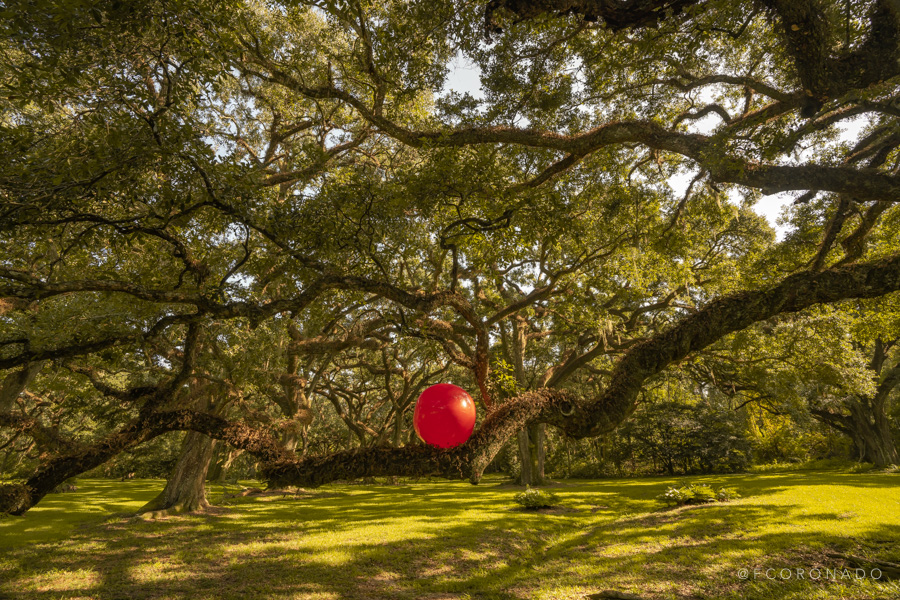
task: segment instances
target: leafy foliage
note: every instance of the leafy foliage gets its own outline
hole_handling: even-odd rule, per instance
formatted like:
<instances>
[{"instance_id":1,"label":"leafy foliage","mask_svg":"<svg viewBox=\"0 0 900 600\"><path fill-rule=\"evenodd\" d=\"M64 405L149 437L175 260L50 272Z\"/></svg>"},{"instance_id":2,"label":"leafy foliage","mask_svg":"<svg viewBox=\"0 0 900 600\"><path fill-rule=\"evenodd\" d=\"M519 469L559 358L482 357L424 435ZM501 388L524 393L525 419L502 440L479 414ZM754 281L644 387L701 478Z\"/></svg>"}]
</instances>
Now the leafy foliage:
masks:
<instances>
[{"instance_id":1,"label":"leafy foliage","mask_svg":"<svg viewBox=\"0 0 900 600\"><path fill-rule=\"evenodd\" d=\"M741 497L733 487L726 487L715 488L705 484L691 483L687 483L680 486L669 486L664 493L657 498L668 504L679 506L683 505L700 504L704 504L716 502L724 502L739 498Z\"/></svg>"},{"instance_id":2,"label":"leafy foliage","mask_svg":"<svg viewBox=\"0 0 900 600\"><path fill-rule=\"evenodd\" d=\"M624 430L623 434L629 436L635 452L643 459L658 465L669 474L695 472L707 473L740 471L750 464L750 444L745 433L745 423L740 415L724 410L715 410L704 404L692 405L673 403L660 403L642 407L641 413Z\"/></svg>"},{"instance_id":3,"label":"leafy foliage","mask_svg":"<svg viewBox=\"0 0 900 600\"><path fill-rule=\"evenodd\" d=\"M443 459L446 473L477 478L515 430L538 423L559 425L570 438L609 435L643 403L627 446L609 451L617 470L635 459L669 472L737 470L747 463L746 435L758 416L723 418L746 401L790 417L788 430L811 415L832 423L866 453L874 447L859 423L878 421L882 463L892 457L888 433L896 431L894 373L898 247L896 95L900 36L893 9L882 0L848 3L846 12L824 1L745 3L705 0L651 18L548 10L552 3L509 3L490 42L484 40L485 3L405 2L106 1L8 1L0 30L0 356L2 387L0 446L4 471L30 477L36 500L44 488L177 430L197 430L231 445L221 462L244 459L272 477L330 480L343 474L429 473ZM416 443L409 417L418 391L440 377L471 389L486 409L505 404L463 457L434 456ZM783 216L781 237L756 209L764 194L797 194ZM468 65L480 76L481 95L451 93L453 63ZM677 404L658 388L671 378L685 380ZM359 450L348 463L338 451ZM149 448L163 457L171 444Z\"/></svg>"},{"instance_id":4,"label":"leafy foliage","mask_svg":"<svg viewBox=\"0 0 900 600\"><path fill-rule=\"evenodd\" d=\"M535 509L550 508L556 506L559 502L559 497L555 494L546 490L543 490L526 486L526 490L515 495L514 500L516 503L527 509Z\"/></svg>"}]
</instances>

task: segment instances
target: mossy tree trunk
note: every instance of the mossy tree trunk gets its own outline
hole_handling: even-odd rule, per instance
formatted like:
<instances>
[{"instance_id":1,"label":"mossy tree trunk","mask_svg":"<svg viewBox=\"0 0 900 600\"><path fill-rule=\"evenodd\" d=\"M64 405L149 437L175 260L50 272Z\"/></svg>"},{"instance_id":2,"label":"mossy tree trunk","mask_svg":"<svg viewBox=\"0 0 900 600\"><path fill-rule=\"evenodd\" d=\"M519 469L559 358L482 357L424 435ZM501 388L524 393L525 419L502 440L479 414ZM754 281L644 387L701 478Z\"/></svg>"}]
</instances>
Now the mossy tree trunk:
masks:
<instances>
[{"instance_id":1,"label":"mossy tree trunk","mask_svg":"<svg viewBox=\"0 0 900 600\"><path fill-rule=\"evenodd\" d=\"M900 464L900 454L895 443L888 418L882 406L875 402L873 398L859 397L847 401L845 405L850 414L839 414L825 409L813 410L813 414L824 423L837 430L848 435L852 440L857 451L857 459L862 462L868 462L879 468L894 464Z\"/></svg>"},{"instance_id":2,"label":"mossy tree trunk","mask_svg":"<svg viewBox=\"0 0 900 600\"><path fill-rule=\"evenodd\" d=\"M544 469L545 454L544 424L532 424L519 431L518 438L519 455L522 466L518 482L520 485L537 486L544 485L546 481Z\"/></svg>"},{"instance_id":3,"label":"mossy tree trunk","mask_svg":"<svg viewBox=\"0 0 900 600\"><path fill-rule=\"evenodd\" d=\"M207 481L218 482L225 482L228 478L228 472L235 461L243 452L242 450L233 448L219 444L216 448L207 477Z\"/></svg>"},{"instance_id":4,"label":"mossy tree trunk","mask_svg":"<svg viewBox=\"0 0 900 600\"><path fill-rule=\"evenodd\" d=\"M12 411L15 407L15 403L17 399L36 376L43 366L44 361L34 361L36 362L26 363L21 369L10 374L0 382L0 412L7 413Z\"/></svg>"},{"instance_id":5,"label":"mossy tree trunk","mask_svg":"<svg viewBox=\"0 0 900 600\"><path fill-rule=\"evenodd\" d=\"M848 435L853 441L858 453L858 460L870 463L879 468L894 464L900 464L900 453L895 442L888 413L888 403L894 391L900 384L900 353L895 354L893 367L886 366L889 361L885 347L896 344L896 339L886 344L883 340L879 339L875 342L873 356L869 366L877 380L876 392L872 395L852 395L843 400L839 411L822 408L812 409L812 414L825 424Z\"/></svg>"},{"instance_id":6,"label":"mossy tree trunk","mask_svg":"<svg viewBox=\"0 0 900 600\"><path fill-rule=\"evenodd\" d=\"M532 423L520 430L517 435L519 455L521 465L521 469L518 481L519 485L538 486L546 484L544 469L545 455L545 446L544 423ZM525 369L525 353L528 340L527 333L528 329L526 320L517 316L511 319L511 334L507 343L507 354L511 359L517 388L523 390L527 388Z\"/></svg>"},{"instance_id":7,"label":"mossy tree trunk","mask_svg":"<svg viewBox=\"0 0 900 600\"><path fill-rule=\"evenodd\" d=\"M186 360L176 375L149 389L143 385L123 392L92 379L96 388L129 402L144 402L138 418L91 444L70 442L71 450L47 457L25 482L0 484L0 513L22 515L37 503L54 487L164 433L177 430L200 432L254 455L261 461L260 475L272 486L317 486L337 480L386 475L413 476L435 473L452 478L467 478L474 483L480 481L485 468L510 438L530 423L552 424L574 438L592 437L612 431L632 413L639 394L647 379L674 363L751 324L781 314L800 311L811 306L851 298L872 298L900 290L900 255L865 263L855 263L815 272L795 272L776 285L760 290L744 291L716 299L662 331L628 348L610 372L606 386L595 395L583 397L551 387L520 393L494 408L466 443L448 450L418 445L400 448L376 447L340 452L327 456L299 457L285 449L268 431L243 422L189 409L159 410L162 403L183 405L172 398L193 370L193 360ZM0 425L30 434L41 426L30 417L0 413ZM185 348L192 348L195 328L190 324ZM184 354L191 358L193 348Z\"/></svg>"},{"instance_id":8,"label":"mossy tree trunk","mask_svg":"<svg viewBox=\"0 0 900 600\"><path fill-rule=\"evenodd\" d=\"M863 461L868 462L879 468L894 464L900 464L900 460L887 417L882 410L874 410L867 414L862 410L863 404L855 403L851 407L851 414L854 424L853 440Z\"/></svg>"},{"instance_id":9,"label":"mossy tree trunk","mask_svg":"<svg viewBox=\"0 0 900 600\"><path fill-rule=\"evenodd\" d=\"M156 497L141 508L138 512L148 516L159 516L198 511L208 508L209 504L206 497L205 482L217 441L199 433L189 431L184 440L178 461L169 476L165 487Z\"/></svg>"},{"instance_id":10,"label":"mossy tree trunk","mask_svg":"<svg viewBox=\"0 0 900 600\"><path fill-rule=\"evenodd\" d=\"M43 360L25 364L20 370L14 371L0 381L0 413L9 414L13 413L16 406L16 401L39 372L43 364ZM23 462L29 450L38 443L38 438L34 436L32 441L23 446L16 444L14 439L2 449L2 460L0 460L0 473L10 474Z\"/></svg>"},{"instance_id":11,"label":"mossy tree trunk","mask_svg":"<svg viewBox=\"0 0 900 600\"><path fill-rule=\"evenodd\" d=\"M206 495L205 483L218 441L199 432L189 431L184 438L178 459L167 479L166 487L153 499L139 509L138 513L151 517L199 511L209 507ZM217 394L216 387L194 380L189 388L197 410L214 414L223 410L229 399L225 393Z\"/></svg>"},{"instance_id":12,"label":"mossy tree trunk","mask_svg":"<svg viewBox=\"0 0 900 600\"><path fill-rule=\"evenodd\" d=\"M273 398L287 420L282 433L282 442L286 450L295 451L300 447L299 454L305 455L308 444L308 432L313 419L310 398L316 387L320 376L330 358L325 359L311 382L297 373L300 362L300 347L306 340L293 321L288 321L287 326L289 336L291 340L286 350L286 369L280 378L282 393L276 394ZM307 369L312 364L307 364Z\"/></svg>"}]
</instances>

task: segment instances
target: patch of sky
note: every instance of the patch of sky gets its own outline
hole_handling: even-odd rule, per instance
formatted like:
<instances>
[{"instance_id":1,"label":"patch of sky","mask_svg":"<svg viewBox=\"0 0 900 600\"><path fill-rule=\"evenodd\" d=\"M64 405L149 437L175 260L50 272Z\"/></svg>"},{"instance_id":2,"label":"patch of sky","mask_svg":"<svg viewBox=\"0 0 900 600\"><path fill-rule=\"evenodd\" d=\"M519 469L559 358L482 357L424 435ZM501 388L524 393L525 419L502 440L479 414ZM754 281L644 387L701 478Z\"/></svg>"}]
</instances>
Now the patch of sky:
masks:
<instances>
[{"instance_id":1,"label":"patch of sky","mask_svg":"<svg viewBox=\"0 0 900 600\"><path fill-rule=\"evenodd\" d=\"M232 301L238 299L238 296L231 292L236 291L239 289L247 290L255 283L256 279L254 276L248 274L236 273L227 278L225 282L228 287L236 289L232 290L227 289L223 291L227 300Z\"/></svg>"},{"instance_id":2,"label":"patch of sky","mask_svg":"<svg viewBox=\"0 0 900 600\"><path fill-rule=\"evenodd\" d=\"M485 95L481 85L481 69L474 61L461 52L457 53L448 65L448 74L439 96L446 96L452 92L463 95L468 94L478 100L484 100Z\"/></svg>"},{"instance_id":3,"label":"patch of sky","mask_svg":"<svg viewBox=\"0 0 900 600\"><path fill-rule=\"evenodd\" d=\"M334 147L346 142L350 140L350 133L343 129L337 128L328 131L325 136L324 141L326 150L330 150Z\"/></svg>"},{"instance_id":4,"label":"patch of sky","mask_svg":"<svg viewBox=\"0 0 900 600\"><path fill-rule=\"evenodd\" d=\"M711 135L719 127L724 123L722 115L712 112L698 119L690 119L685 122L686 128L689 133L693 133L705 135ZM722 89L718 86L711 86L703 88L692 93L692 99L697 107L701 108L718 102L720 103Z\"/></svg>"},{"instance_id":5,"label":"patch of sky","mask_svg":"<svg viewBox=\"0 0 900 600\"><path fill-rule=\"evenodd\" d=\"M783 240L788 230L789 208L799 192L779 192L761 197L754 206L757 213L763 215L775 230L778 242ZM869 122L865 115L838 122L836 126L838 135L835 144L845 144L858 139ZM698 172L694 170L684 170L668 180L668 184L677 196L683 196L691 182ZM719 115L711 114L690 124L688 129L693 133L709 134L721 124ZM810 145L797 152L786 164L816 163L816 154L822 153L822 145ZM729 201L737 205L741 202L740 192L733 188L728 195ZM703 103L713 102L712 97L705 95L700 99Z\"/></svg>"},{"instance_id":6,"label":"patch of sky","mask_svg":"<svg viewBox=\"0 0 900 600\"><path fill-rule=\"evenodd\" d=\"M319 186L311 183L307 183L303 188L299 188L295 187L292 192L293 195L301 199L309 198L315 196L319 191Z\"/></svg>"},{"instance_id":7,"label":"patch of sky","mask_svg":"<svg viewBox=\"0 0 900 600\"><path fill-rule=\"evenodd\" d=\"M766 216L770 223L775 227L779 241L783 238L787 230L786 226L789 216L789 208L798 195L796 192L779 192L761 198L756 205L756 210ZM869 119L864 115L836 123L838 135L836 143L845 144L859 139L864 129L869 123ZM791 163L796 164L803 162L816 163L814 154L822 152L822 146L808 146L796 154L797 160Z\"/></svg>"},{"instance_id":8,"label":"patch of sky","mask_svg":"<svg viewBox=\"0 0 900 600\"><path fill-rule=\"evenodd\" d=\"M788 229L782 221L781 216L784 208L792 202L795 196L786 192L764 196L757 201L754 207L757 213L765 217L771 226L775 229L777 242L783 240ZM677 198L683 197L691 183L698 173L697 169L682 170L666 182ZM736 189L730 189L727 195L727 202L739 206L742 200L740 191ZM694 190L698 190L696 184Z\"/></svg>"}]
</instances>

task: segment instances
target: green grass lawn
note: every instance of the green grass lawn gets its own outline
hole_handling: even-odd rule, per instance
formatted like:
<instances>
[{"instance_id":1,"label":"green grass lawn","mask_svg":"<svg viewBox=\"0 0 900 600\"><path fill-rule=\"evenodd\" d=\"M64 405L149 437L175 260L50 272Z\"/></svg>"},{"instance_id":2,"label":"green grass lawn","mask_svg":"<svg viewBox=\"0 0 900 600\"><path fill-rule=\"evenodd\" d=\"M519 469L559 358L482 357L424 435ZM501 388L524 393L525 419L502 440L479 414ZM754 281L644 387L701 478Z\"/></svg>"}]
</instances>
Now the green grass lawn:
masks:
<instances>
[{"instance_id":1,"label":"green grass lawn","mask_svg":"<svg viewBox=\"0 0 900 600\"><path fill-rule=\"evenodd\" d=\"M130 598L339 599L398 598L442 600L461 598L577 598L609 588L649 598L811 599L816 598L899 599L900 587L896 582L849 578L823 570L842 566L841 560L826 556L830 550L900 563L900 475L805 472L692 478L696 481L737 487L743 498L731 503L668 509L654 498L676 479L641 479L562 482L552 490L561 497L563 508L542 512L524 512L511 502L518 489L491 478L476 487L462 482L423 482L392 486L329 486L293 497L271 496L239 498L206 514L147 521L111 515L135 510L161 489L163 481L80 480L78 492L50 496L23 517L0 519L0 598L30 599L79 598L126 599ZM766 578L765 569L810 569L821 568L819 580ZM221 487L212 487L211 498L221 497ZM748 579L739 578L741 568L749 571Z\"/></svg>"}]
</instances>

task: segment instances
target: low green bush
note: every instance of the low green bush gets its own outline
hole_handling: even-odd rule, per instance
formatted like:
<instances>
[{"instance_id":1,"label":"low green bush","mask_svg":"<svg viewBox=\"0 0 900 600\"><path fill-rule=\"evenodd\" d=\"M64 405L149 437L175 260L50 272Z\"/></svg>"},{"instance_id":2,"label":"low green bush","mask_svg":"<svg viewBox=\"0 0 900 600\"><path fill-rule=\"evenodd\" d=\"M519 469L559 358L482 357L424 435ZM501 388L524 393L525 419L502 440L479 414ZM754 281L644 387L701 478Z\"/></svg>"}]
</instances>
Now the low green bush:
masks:
<instances>
[{"instance_id":1,"label":"low green bush","mask_svg":"<svg viewBox=\"0 0 900 600\"><path fill-rule=\"evenodd\" d=\"M657 498L662 501L675 506L694 504L702 504L716 502L724 502L741 497L734 488L722 487L717 489L705 484L688 483L679 487L673 486L669 486L665 492Z\"/></svg>"},{"instance_id":2,"label":"low green bush","mask_svg":"<svg viewBox=\"0 0 900 600\"><path fill-rule=\"evenodd\" d=\"M532 509L549 508L555 506L559 503L559 498L553 493L533 488L526 487L526 490L515 495L514 501L527 509Z\"/></svg>"}]
</instances>

